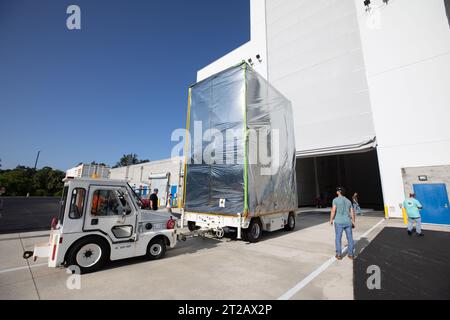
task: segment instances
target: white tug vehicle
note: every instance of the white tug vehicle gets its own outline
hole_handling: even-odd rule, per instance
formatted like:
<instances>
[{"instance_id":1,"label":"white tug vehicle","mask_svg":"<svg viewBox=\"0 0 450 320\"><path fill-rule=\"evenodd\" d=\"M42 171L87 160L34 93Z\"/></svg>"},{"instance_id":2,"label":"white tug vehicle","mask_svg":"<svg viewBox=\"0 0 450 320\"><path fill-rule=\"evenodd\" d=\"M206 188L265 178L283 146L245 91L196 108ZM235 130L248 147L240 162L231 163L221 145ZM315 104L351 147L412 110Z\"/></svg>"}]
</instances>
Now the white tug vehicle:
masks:
<instances>
[{"instance_id":1,"label":"white tug vehicle","mask_svg":"<svg viewBox=\"0 0 450 320\"><path fill-rule=\"evenodd\" d=\"M146 256L152 260L160 259L164 257L167 247L173 248L177 242L177 220L164 210L156 211L144 210L140 197L131 188L126 181L118 181L106 179L94 179L79 177L65 177L64 182L64 187L59 217L52 220L50 236L47 243L36 245L33 252L29 251L24 253L24 258L48 258L48 267L73 266L79 266L81 273L87 273L95 271L102 267L105 262L141 256Z\"/></svg>"}]
</instances>

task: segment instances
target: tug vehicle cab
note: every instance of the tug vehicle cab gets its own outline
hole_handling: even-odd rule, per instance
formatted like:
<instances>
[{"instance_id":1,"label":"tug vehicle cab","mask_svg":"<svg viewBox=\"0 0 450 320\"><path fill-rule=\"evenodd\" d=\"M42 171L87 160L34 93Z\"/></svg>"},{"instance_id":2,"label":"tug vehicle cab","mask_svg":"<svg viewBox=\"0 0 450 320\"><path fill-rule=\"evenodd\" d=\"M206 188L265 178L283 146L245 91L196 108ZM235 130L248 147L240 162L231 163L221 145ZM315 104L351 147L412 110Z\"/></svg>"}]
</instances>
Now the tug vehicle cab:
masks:
<instances>
[{"instance_id":1,"label":"tug vehicle cab","mask_svg":"<svg viewBox=\"0 0 450 320\"><path fill-rule=\"evenodd\" d=\"M167 247L174 248L177 242L177 220L165 211L155 211L145 210L140 198L125 181L119 181L104 179L66 178L64 182L64 187L59 216L52 219L50 235L48 242L43 244L35 245L33 252L24 252L24 258L48 258L48 267L73 266L78 266L82 274L95 271L102 267L107 260L117 260L140 256L146 256L152 260L160 259L164 257Z\"/></svg>"}]
</instances>

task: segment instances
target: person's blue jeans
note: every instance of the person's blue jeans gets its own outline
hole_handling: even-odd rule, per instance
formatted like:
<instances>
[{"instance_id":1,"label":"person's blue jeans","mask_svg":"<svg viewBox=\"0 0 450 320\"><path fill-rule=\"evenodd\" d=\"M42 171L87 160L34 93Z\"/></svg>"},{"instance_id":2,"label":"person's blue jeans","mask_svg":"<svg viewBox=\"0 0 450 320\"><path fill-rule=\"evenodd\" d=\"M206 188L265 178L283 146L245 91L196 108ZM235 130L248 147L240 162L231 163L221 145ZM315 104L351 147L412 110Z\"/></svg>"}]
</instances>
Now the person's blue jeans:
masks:
<instances>
[{"instance_id":1,"label":"person's blue jeans","mask_svg":"<svg viewBox=\"0 0 450 320\"><path fill-rule=\"evenodd\" d=\"M353 257L354 253L354 244L352 230L352 224L339 224L335 223L336 243L336 254L340 256L342 253L342 234L345 230L347 240L348 242L348 255Z\"/></svg>"},{"instance_id":2,"label":"person's blue jeans","mask_svg":"<svg viewBox=\"0 0 450 320\"><path fill-rule=\"evenodd\" d=\"M414 224L415 221L416 223L416 230L417 234L421 234L422 231L421 226L421 218L409 218L408 216L408 231L411 232L412 232Z\"/></svg>"},{"instance_id":3,"label":"person's blue jeans","mask_svg":"<svg viewBox=\"0 0 450 320\"><path fill-rule=\"evenodd\" d=\"M360 215L362 214L361 209L359 205L359 204L354 203L353 205L353 209L354 209L356 215Z\"/></svg>"}]
</instances>

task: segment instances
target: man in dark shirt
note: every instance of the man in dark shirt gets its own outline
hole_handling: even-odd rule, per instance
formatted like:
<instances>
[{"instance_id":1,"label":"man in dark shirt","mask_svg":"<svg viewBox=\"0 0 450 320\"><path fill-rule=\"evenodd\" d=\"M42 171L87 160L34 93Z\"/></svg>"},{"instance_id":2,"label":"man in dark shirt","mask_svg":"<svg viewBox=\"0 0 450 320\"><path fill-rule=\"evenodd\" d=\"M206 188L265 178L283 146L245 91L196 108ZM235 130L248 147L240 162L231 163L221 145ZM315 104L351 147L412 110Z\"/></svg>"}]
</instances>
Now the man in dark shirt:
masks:
<instances>
[{"instance_id":1,"label":"man in dark shirt","mask_svg":"<svg viewBox=\"0 0 450 320\"><path fill-rule=\"evenodd\" d=\"M155 211L158 210L158 198L157 193L158 195L158 189L154 189L154 191L150 196L150 205L151 209Z\"/></svg>"}]
</instances>

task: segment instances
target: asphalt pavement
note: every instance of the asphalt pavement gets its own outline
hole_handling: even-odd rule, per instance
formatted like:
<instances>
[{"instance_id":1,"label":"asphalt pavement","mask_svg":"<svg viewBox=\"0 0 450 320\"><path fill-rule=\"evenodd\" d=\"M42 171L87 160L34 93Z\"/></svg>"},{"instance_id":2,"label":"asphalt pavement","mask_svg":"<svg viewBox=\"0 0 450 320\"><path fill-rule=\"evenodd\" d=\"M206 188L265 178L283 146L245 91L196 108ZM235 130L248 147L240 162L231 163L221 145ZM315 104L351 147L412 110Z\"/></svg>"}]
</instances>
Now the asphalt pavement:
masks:
<instances>
[{"instance_id":1,"label":"asphalt pavement","mask_svg":"<svg viewBox=\"0 0 450 320\"><path fill-rule=\"evenodd\" d=\"M50 197L32 197L28 198L24 197L3 197L3 209L0 213L0 234L37 231L46 230L50 230L51 218L59 216L60 198Z\"/></svg>"},{"instance_id":2,"label":"asphalt pavement","mask_svg":"<svg viewBox=\"0 0 450 320\"><path fill-rule=\"evenodd\" d=\"M409 237L404 226L403 228L384 228L354 262L354 295L356 300L404 300L446 300L450 299L450 232L431 230L426 230L423 238L414 234ZM379 287L367 286L368 270L373 273L373 267L379 268L380 274Z\"/></svg>"}]
</instances>

